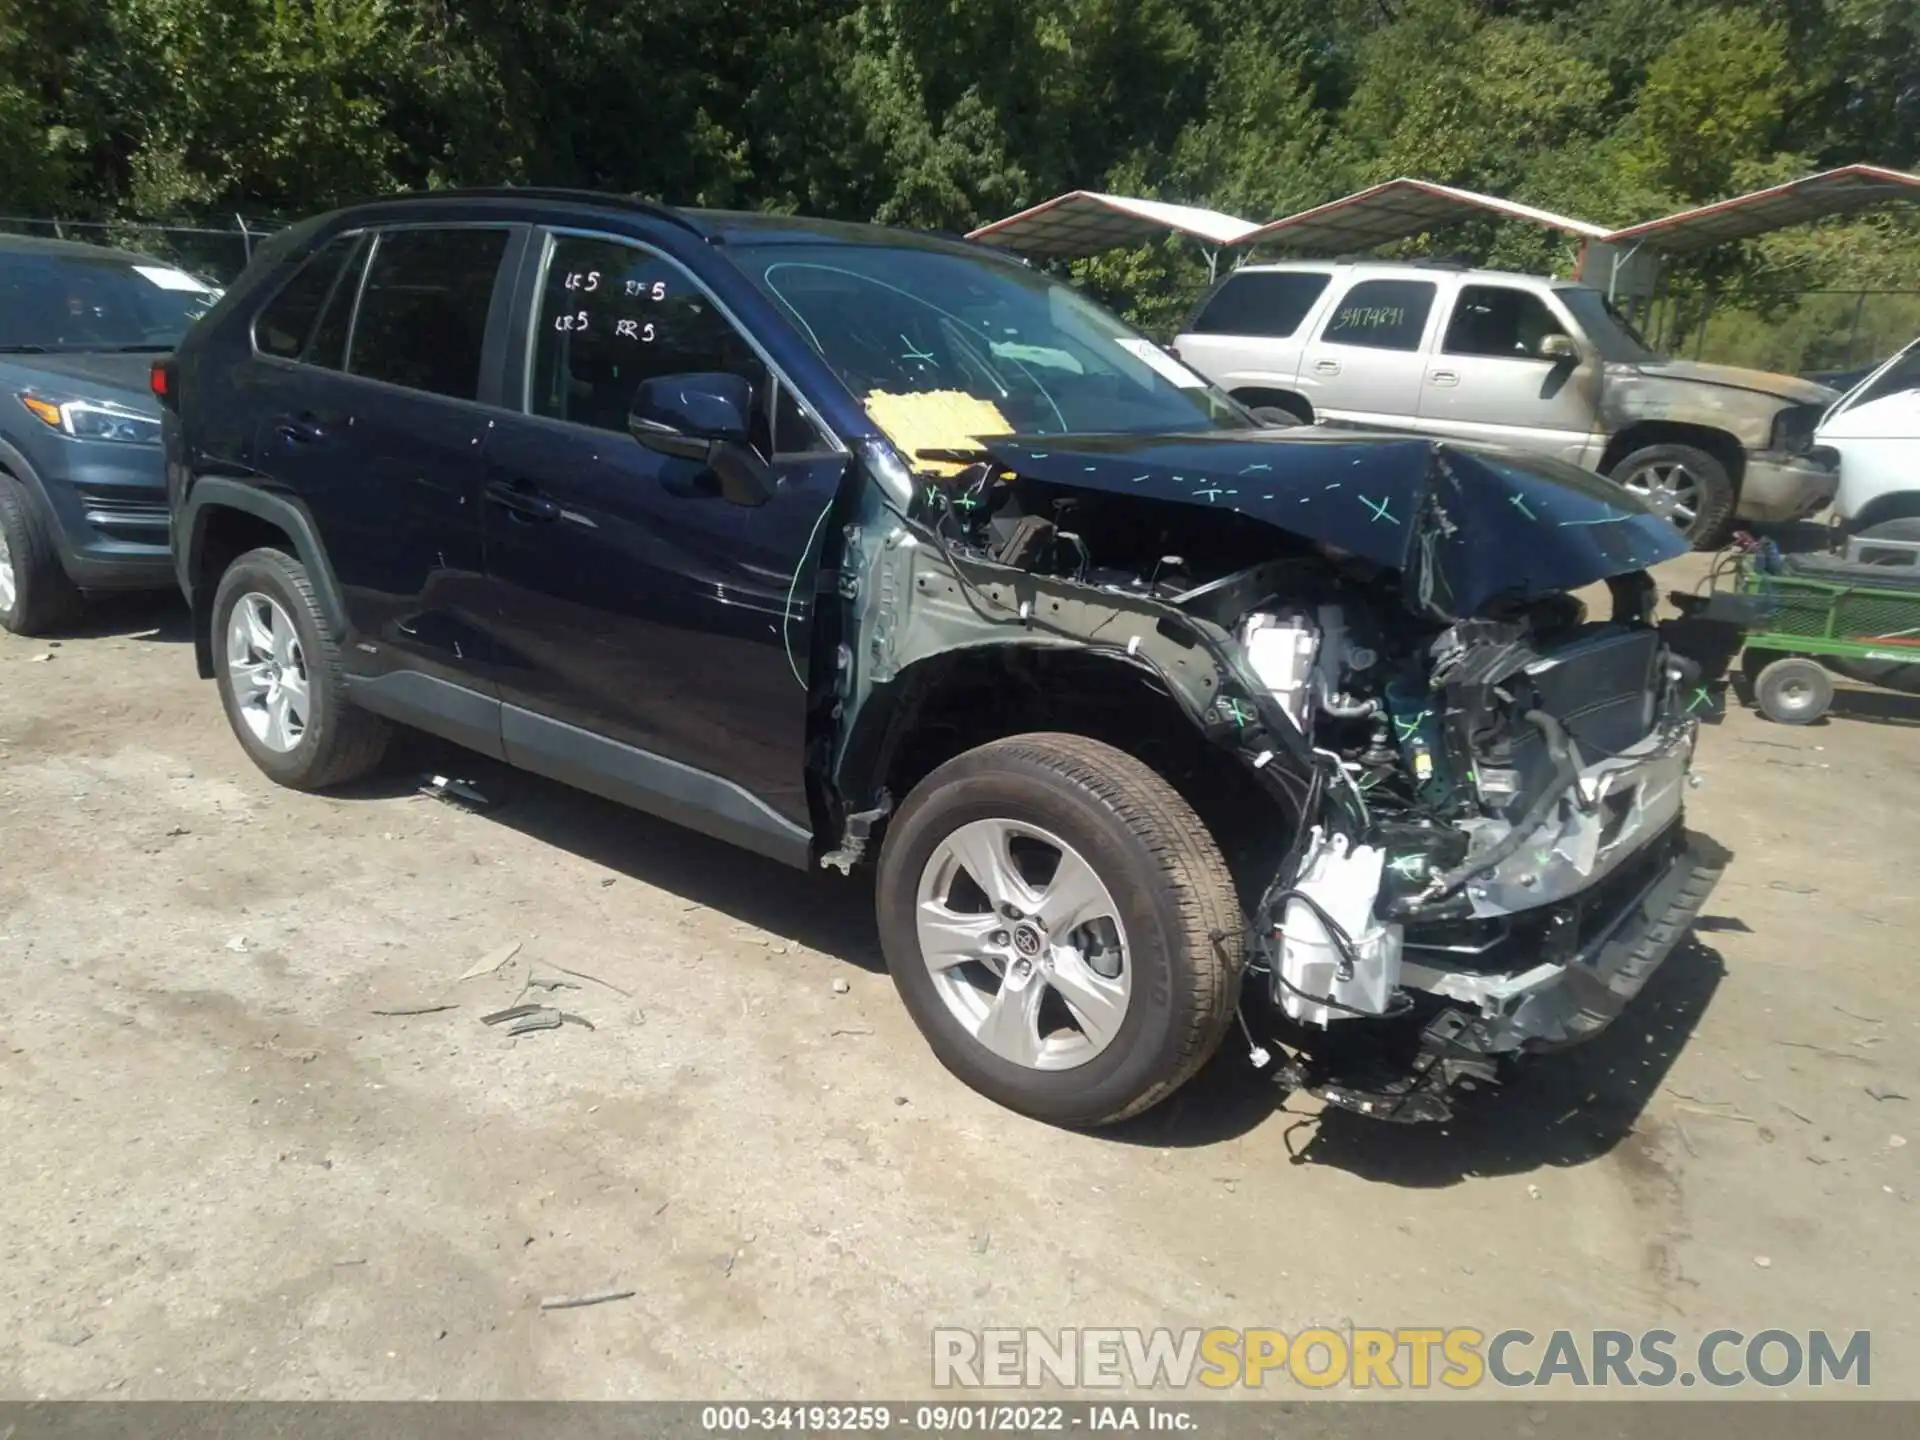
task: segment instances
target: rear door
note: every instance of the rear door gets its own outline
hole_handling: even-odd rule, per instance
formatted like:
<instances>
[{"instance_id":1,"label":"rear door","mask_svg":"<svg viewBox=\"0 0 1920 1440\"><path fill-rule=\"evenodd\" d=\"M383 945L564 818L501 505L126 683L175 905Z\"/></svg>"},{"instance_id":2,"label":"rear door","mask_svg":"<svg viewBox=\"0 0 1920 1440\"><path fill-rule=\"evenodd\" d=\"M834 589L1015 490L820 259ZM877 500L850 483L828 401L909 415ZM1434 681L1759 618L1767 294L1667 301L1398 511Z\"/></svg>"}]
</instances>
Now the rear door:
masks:
<instances>
[{"instance_id":1,"label":"rear door","mask_svg":"<svg viewBox=\"0 0 1920 1440\"><path fill-rule=\"evenodd\" d=\"M1301 352L1301 335L1333 278L1331 269L1244 270L1231 273L1201 307L1175 347L1181 359L1229 393L1251 390L1295 392Z\"/></svg>"},{"instance_id":2,"label":"rear door","mask_svg":"<svg viewBox=\"0 0 1920 1440\"><path fill-rule=\"evenodd\" d=\"M1478 441L1515 445L1579 462L1593 430L1600 376L1599 361L1590 346L1581 346L1576 359L1558 359L1541 355L1542 342L1555 335L1573 339L1571 325L1538 292L1521 286L1474 282L1460 285L1426 366L1419 411L1422 430Z\"/></svg>"},{"instance_id":3,"label":"rear door","mask_svg":"<svg viewBox=\"0 0 1920 1440\"><path fill-rule=\"evenodd\" d=\"M1297 386L1318 413L1350 422L1404 426L1417 416L1429 334L1439 287L1436 280L1425 278L1361 278L1350 285L1319 317L1318 330L1304 350Z\"/></svg>"},{"instance_id":4,"label":"rear door","mask_svg":"<svg viewBox=\"0 0 1920 1440\"><path fill-rule=\"evenodd\" d=\"M487 445L487 618L496 638L507 754L513 762L804 865L811 826L805 782L810 677L819 670L812 643L813 577L849 458L699 278L660 248L620 237L558 231L529 268L525 392ZM641 380L721 371L750 379L759 401L754 447L775 469L778 485L763 505L730 503L702 464L645 448L628 433L628 411Z\"/></svg>"},{"instance_id":5,"label":"rear door","mask_svg":"<svg viewBox=\"0 0 1920 1440\"><path fill-rule=\"evenodd\" d=\"M484 562L480 496L484 447L495 417L486 402L496 400L507 303L498 283L524 247L525 227L493 224L392 227L368 234L355 247L311 336L292 361L266 367L255 450L260 470L285 484L309 511L349 614L351 668L371 682L356 691L376 709L387 691L404 708L434 701L421 680L488 692L489 637L473 611ZM441 725L464 741L498 751L483 710L477 714L480 735ZM271 302L256 327L256 344L277 345Z\"/></svg>"}]
</instances>

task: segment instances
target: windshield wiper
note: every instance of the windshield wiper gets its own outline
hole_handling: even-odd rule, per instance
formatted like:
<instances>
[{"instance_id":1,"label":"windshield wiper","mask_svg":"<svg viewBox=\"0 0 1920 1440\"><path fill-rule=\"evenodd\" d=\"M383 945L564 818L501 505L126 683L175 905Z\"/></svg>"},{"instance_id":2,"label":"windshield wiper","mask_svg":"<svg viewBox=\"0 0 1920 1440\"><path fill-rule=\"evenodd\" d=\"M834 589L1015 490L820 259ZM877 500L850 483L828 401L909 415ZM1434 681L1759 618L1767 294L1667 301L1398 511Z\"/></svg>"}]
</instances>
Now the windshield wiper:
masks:
<instances>
[{"instance_id":1,"label":"windshield wiper","mask_svg":"<svg viewBox=\"0 0 1920 1440\"><path fill-rule=\"evenodd\" d=\"M51 353L50 347L34 344L16 344L12 345L0 345L0 353L15 354L40 354Z\"/></svg>"},{"instance_id":2,"label":"windshield wiper","mask_svg":"<svg viewBox=\"0 0 1920 1440\"><path fill-rule=\"evenodd\" d=\"M140 343L134 344L100 347L106 353L166 353L174 349L174 345L166 344Z\"/></svg>"}]
</instances>

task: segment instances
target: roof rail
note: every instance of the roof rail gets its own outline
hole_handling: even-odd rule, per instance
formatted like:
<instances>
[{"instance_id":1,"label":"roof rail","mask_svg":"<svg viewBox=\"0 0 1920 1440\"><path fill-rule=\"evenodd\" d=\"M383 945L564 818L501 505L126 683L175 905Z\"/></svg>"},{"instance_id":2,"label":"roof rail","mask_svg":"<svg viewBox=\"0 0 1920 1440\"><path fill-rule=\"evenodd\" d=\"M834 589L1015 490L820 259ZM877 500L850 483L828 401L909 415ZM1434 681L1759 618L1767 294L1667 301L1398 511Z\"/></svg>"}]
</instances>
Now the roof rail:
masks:
<instances>
[{"instance_id":1,"label":"roof rail","mask_svg":"<svg viewBox=\"0 0 1920 1440\"><path fill-rule=\"evenodd\" d=\"M588 188L502 185L409 191L364 202L369 205L402 201L425 201L475 199L505 199L564 202L632 210L673 223L696 234L705 235L707 231L680 209L634 194L594 190Z\"/></svg>"}]
</instances>

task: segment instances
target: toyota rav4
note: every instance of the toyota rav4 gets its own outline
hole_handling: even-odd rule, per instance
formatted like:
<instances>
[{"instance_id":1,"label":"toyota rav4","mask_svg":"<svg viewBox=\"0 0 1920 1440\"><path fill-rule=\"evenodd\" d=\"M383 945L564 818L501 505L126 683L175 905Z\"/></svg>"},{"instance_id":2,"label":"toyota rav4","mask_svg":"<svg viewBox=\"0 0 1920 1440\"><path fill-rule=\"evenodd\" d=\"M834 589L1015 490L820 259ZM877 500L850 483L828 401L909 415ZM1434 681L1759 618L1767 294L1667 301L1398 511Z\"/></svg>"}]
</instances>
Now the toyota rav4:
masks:
<instances>
[{"instance_id":1,"label":"toyota rav4","mask_svg":"<svg viewBox=\"0 0 1920 1440\"><path fill-rule=\"evenodd\" d=\"M1271 428L1070 288L987 248L875 227L670 209L607 196L528 190L409 197L329 214L282 233L152 379L163 403L177 573L194 611L198 658L248 755L277 782L311 790L367 772L398 721L799 866L873 871L881 940L899 994L943 1063L1005 1105L1061 1124L1096 1125L1144 1111L1190 1078L1240 1018L1287 1047L1283 1074L1336 1104L1401 1121L1446 1115L1456 1081L1498 1079L1516 1055L1584 1039L1612 1019L1683 934L1716 872L1681 820L1695 727L1687 714L1689 670L1650 625L1647 567L1685 550L1679 533L1613 484L1569 465L1413 438ZM1611 615L1594 620L1570 591L1605 582Z\"/></svg>"}]
</instances>

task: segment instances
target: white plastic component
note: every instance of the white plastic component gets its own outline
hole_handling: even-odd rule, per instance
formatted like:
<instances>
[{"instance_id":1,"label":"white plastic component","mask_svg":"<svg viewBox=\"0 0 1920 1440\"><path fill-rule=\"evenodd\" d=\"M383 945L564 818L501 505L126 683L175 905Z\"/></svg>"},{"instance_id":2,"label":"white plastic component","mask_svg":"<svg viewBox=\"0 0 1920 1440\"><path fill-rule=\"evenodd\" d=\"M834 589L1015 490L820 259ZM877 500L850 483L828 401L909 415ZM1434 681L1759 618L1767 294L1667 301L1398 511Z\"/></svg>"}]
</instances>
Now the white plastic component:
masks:
<instances>
[{"instance_id":1,"label":"white plastic component","mask_svg":"<svg viewBox=\"0 0 1920 1440\"><path fill-rule=\"evenodd\" d=\"M1319 645L1319 635L1312 621L1303 614L1274 614L1256 611L1243 619L1239 637L1250 668L1304 736L1309 733L1309 715L1312 703L1310 682Z\"/></svg>"},{"instance_id":2,"label":"white plastic component","mask_svg":"<svg viewBox=\"0 0 1920 1440\"><path fill-rule=\"evenodd\" d=\"M1313 833L1308 862L1293 887L1310 898L1345 931L1352 943L1351 973L1342 973L1348 963L1318 914L1297 898L1289 899L1282 920L1281 975L1289 983L1281 988L1281 1007L1293 1019L1323 1027L1356 1011L1371 1015L1385 1014L1400 983L1403 930L1399 924L1380 924L1373 915L1385 861L1384 850L1364 845L1350 849L1346 836L1336 835L1329 841L1317 826ZM1344 1009L1316 1003L1310 997L1325 997Z\"/></svg>"}]
</instances>

